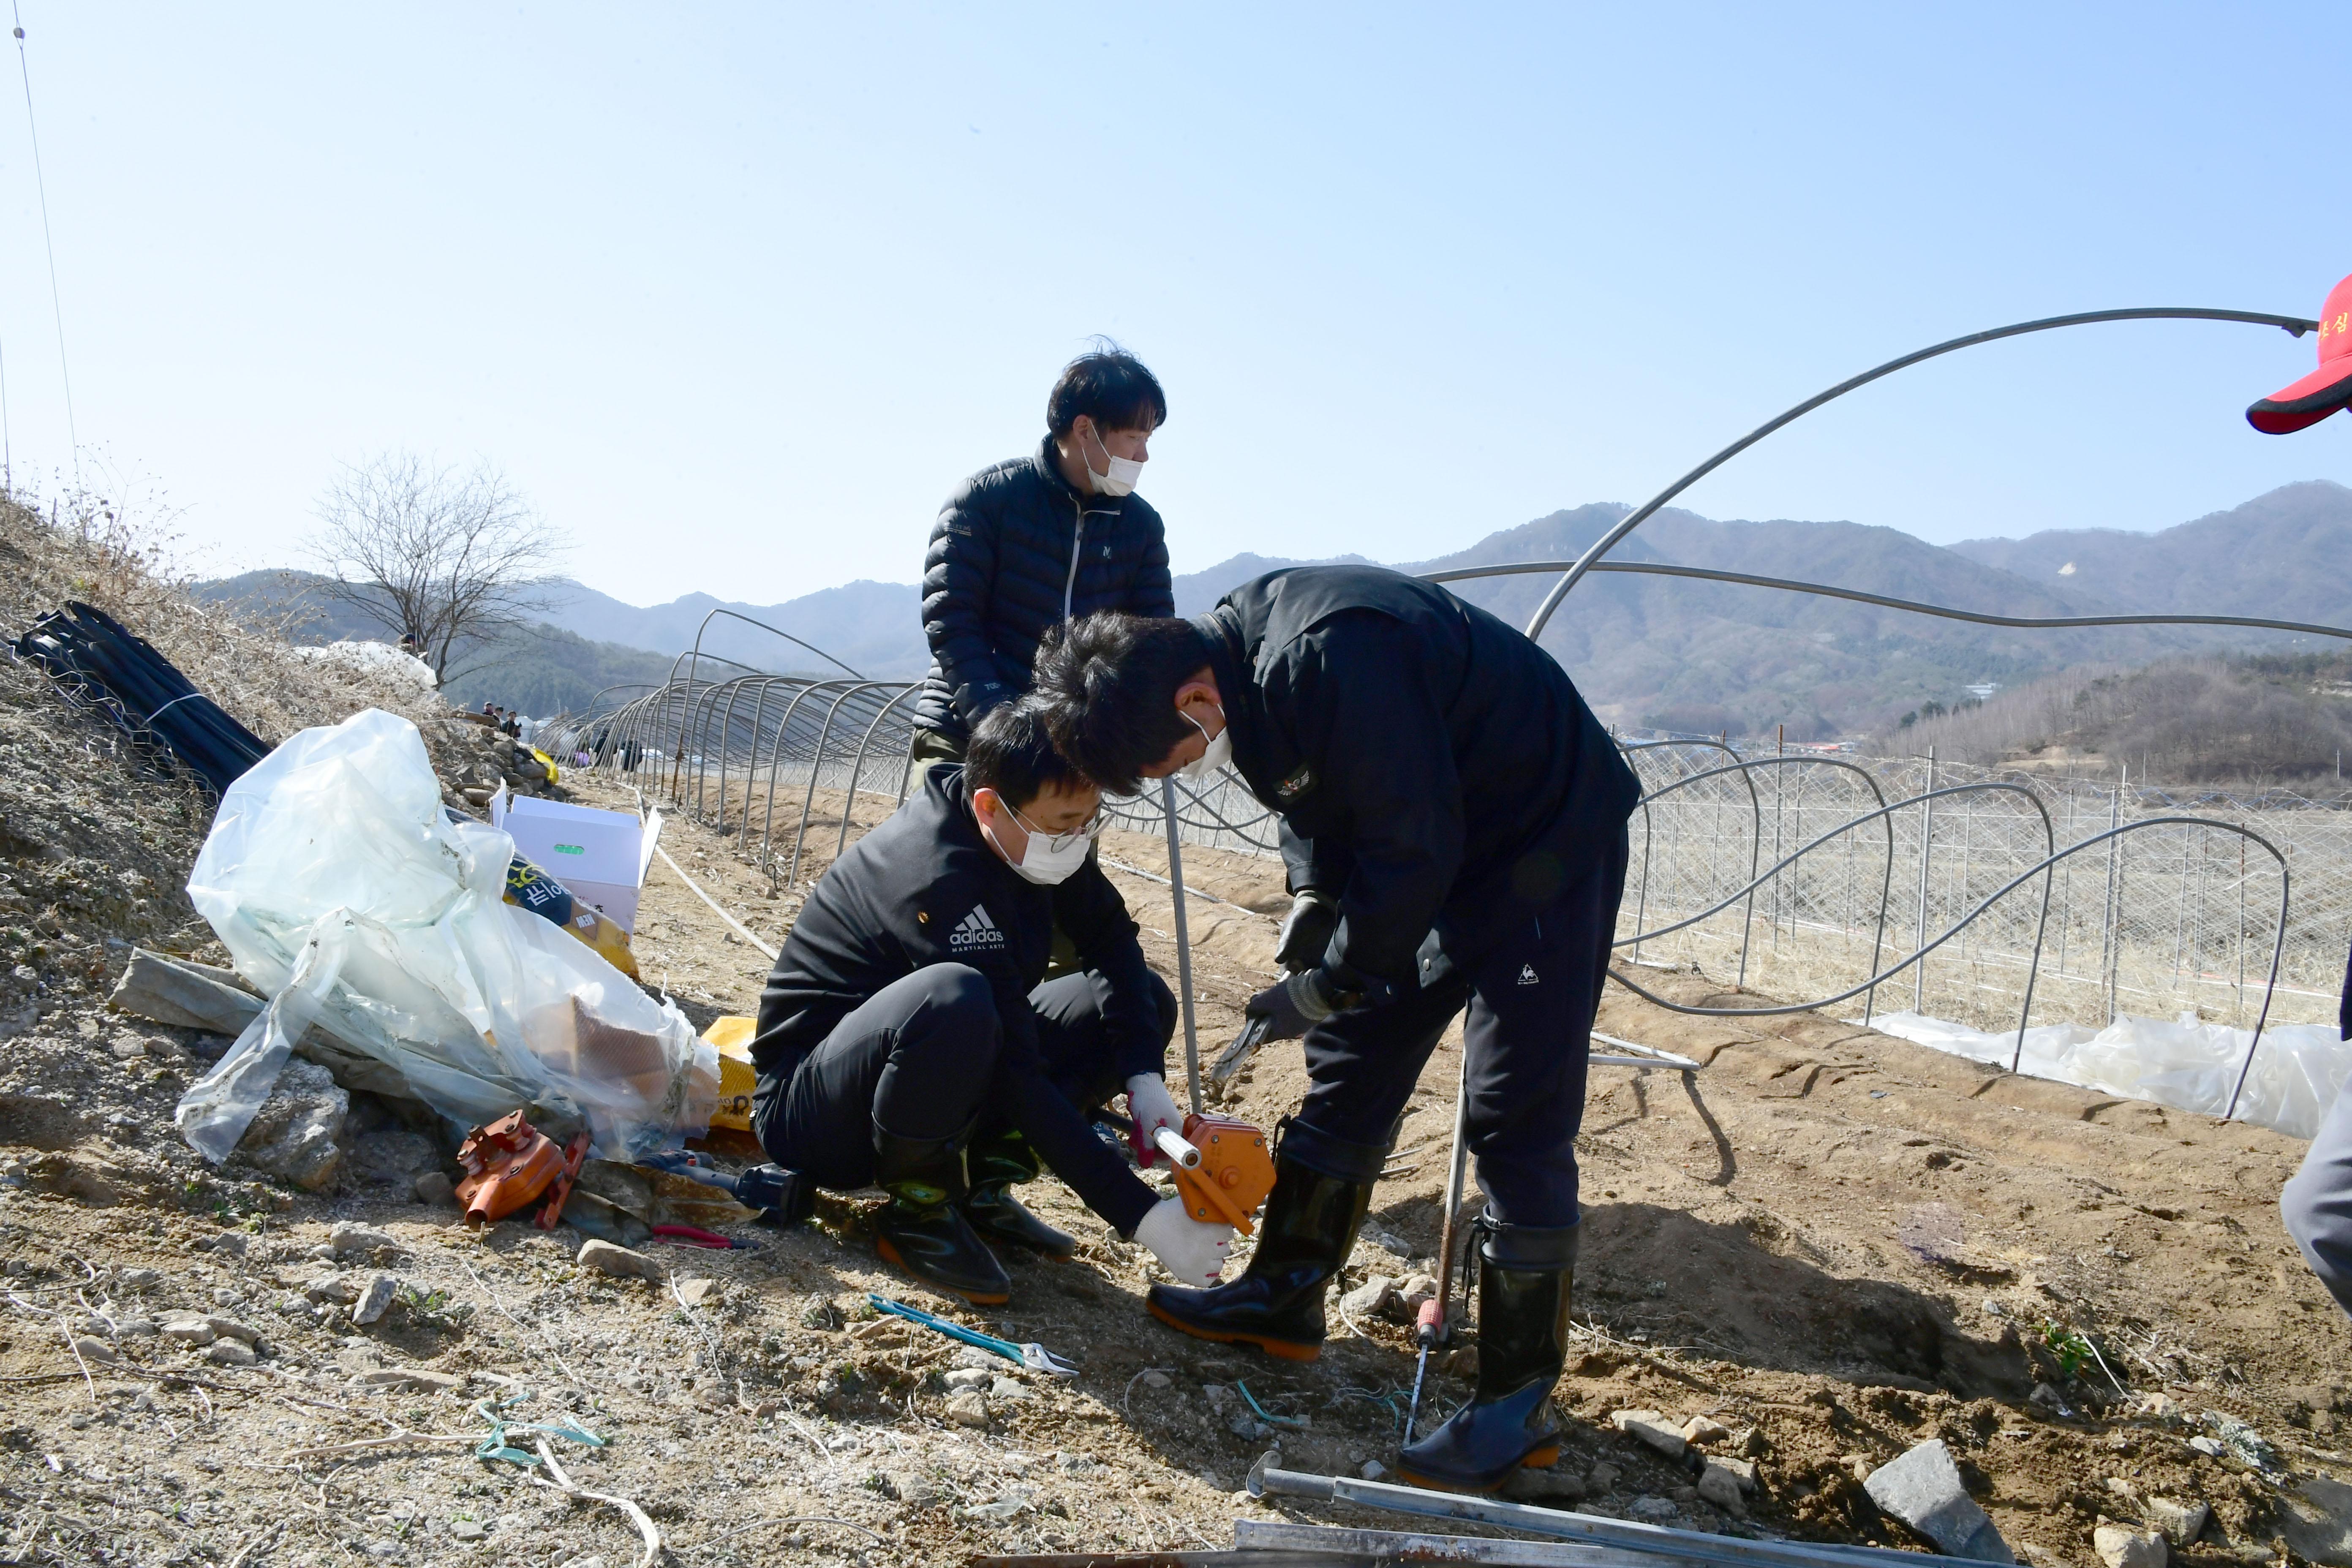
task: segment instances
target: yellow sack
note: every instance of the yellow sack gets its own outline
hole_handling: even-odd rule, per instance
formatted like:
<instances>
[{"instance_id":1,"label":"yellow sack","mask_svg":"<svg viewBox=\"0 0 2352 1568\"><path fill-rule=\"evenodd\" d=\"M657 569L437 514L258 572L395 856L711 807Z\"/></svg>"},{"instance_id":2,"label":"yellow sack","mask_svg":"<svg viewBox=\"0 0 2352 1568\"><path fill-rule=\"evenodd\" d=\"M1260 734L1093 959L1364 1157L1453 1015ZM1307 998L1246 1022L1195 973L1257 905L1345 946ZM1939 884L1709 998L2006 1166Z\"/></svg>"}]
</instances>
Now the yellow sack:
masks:
<instances>
[{"instance_id":1,"label":"yellow sack","mask_svg":"<svg viewBox=\"0 0 2352 1568\"><path fill-rule=\"evenodd\" d=\"M710 1123L714 1127L724 1127L748 1132L756 1076L749 1046L756 1032L756 1019L748 1016L727 1016L717 1018L701 1037L719 1052L720 1081L719 1105Z\"/></svg>"}]
</instances>

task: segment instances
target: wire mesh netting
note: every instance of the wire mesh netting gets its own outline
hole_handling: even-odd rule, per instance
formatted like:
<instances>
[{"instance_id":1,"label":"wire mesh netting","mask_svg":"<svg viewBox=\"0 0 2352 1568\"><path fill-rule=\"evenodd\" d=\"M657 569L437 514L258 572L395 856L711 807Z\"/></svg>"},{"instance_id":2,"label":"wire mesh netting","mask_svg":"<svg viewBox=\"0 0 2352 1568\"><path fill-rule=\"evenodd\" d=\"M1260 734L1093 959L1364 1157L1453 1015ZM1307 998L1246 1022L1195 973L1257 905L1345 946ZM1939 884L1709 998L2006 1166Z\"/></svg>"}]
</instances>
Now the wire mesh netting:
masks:
<instances>
[{"instance_id":1,"label":"wire mesh netting","mask_svg":"<svg viewBox=\"0 0 2352 1568\"><path fill-rule=\"evenodd\" d=\"M1717 740L1622 742L1643 784L1619 933L1620 956L1637 964L1689 968L1788 1003L1826 1003L1844 1016L1911 1010L1993 1030L2058 1021L2103 1026L2119 1013L2168 1017L2185 1012L2238 1027L2333 1018L2352 927L2352 813L2274 792L2242 797L1938 764L1930 760L1744 752ZM755 675L723 680L677 679L605 714L556 721L548 748L572 763L614 773L735 838L741 857L786 886L847 842L852 827L904 798L911 778L913 683ZM1273 856L1278 822L1231 773L1174 787L1182 842ZM1159 834L1166 819L1157 795L1107 803L1117 826Z\"/></svg>"}]
</instances>

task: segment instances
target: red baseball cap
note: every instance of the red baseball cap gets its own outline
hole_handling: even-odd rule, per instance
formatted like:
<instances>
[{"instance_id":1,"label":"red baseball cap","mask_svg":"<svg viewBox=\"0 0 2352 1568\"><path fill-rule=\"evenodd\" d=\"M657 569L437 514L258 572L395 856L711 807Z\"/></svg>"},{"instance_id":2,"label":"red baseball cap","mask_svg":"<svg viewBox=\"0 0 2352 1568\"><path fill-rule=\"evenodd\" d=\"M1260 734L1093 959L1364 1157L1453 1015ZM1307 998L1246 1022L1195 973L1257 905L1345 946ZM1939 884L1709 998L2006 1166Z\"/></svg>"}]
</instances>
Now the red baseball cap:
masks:
<instances>
[{"instance_id":1,"label":"red baseball cap","mask_svg":"<svg viewBox=\"0 0 2352 1568\"><path fill-rule=\"evenodd\" d=\"M2318 370L2249 406L2246 418L2256 430L2271 434L2288 434L2316 423L2352 402L2352 276L2338 282L2327 296L2318 324Z\"/></svg>"}]
</instances>

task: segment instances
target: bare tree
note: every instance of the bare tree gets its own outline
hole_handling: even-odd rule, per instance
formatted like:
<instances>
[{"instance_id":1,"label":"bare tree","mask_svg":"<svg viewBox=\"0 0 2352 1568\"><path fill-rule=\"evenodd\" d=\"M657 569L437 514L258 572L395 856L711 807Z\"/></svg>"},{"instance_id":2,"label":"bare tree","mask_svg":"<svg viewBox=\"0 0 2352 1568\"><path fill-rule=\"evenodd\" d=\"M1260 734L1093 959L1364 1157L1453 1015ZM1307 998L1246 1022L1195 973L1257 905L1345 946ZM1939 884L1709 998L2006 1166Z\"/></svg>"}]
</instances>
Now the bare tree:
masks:
<instances>
[{"instance_id":1,"label":"bare tree","mask_svg":"<svg viewBox=\"0 0 2352 1568\"><path fill-rule=\"evenodd\" d=\"M318 505L321 527L310 550L325 576L321 593L375 621L432 666L445 687L487 662L484 653L503 636L529 623L548 603L551 570L564 552L563 538L536 514L499 468L483 460L467 468L438 465L410 452L387 452L362 465L347 465Z\"/></svg>"}]
</instances>

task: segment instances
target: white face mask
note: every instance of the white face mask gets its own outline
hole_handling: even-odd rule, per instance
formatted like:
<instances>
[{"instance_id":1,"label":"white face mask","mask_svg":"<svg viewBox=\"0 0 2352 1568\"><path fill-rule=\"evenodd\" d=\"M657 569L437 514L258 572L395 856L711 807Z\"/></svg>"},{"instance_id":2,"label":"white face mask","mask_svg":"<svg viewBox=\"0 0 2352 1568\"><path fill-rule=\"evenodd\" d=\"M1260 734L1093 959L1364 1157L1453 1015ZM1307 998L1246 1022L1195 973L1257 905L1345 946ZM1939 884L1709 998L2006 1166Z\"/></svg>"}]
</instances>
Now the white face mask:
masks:
<instances>
[{"instance_id":1,"label":"white face mask","mask_svg":"<svg viewBox=\"0 0 2352 1568\"><path fill-rule=\"evenodd\" d=\"M1030 824L1017 809L1005 803L1003 808L1025 829L1026 842L1022 859L1013 865L1017 873L1033 883L1051 885L1062 883L1084 865L1103 824L1099 814L1078 830L1052 836Z\"/></svg>"},{"instance_id":2,"label":"white face mask","mask_svg":"<svg viewBox=\"0 0 2352 1568\"><path fill-rule=\"evenodd\" d=\"M1143 469L1144 460L1122 458L1111 454L1097 434L1094 444L1103 447L1108 466L1108 475L1096 471L1086 451L1086 438L1081 437L1081 455L1093 488L1097 493L1115 498L1127 496L1133 491Z\"/></svg>"},{"instance_id":3,"label":"white face mask","mask_svg":"<svg viewBox=\"0 0 2352 1568\"><path fill-rule=\"evenodd\" d=\"M1181 766L1176 775L1191 780L1203 779L1231 763L1232 741L1229 722L1223 723L1215 737L1210 737L1204 727L1187 711L1180 709L1180 714L1202 732L1206 746L1202 756ZM1225 716L1220 708L1221 721Z\"/></svg>"}]
</instances>

